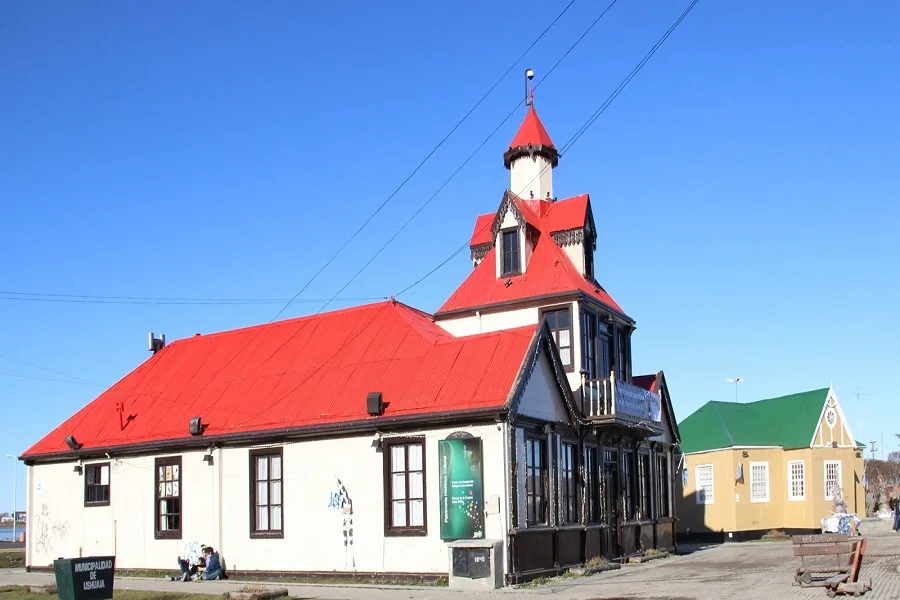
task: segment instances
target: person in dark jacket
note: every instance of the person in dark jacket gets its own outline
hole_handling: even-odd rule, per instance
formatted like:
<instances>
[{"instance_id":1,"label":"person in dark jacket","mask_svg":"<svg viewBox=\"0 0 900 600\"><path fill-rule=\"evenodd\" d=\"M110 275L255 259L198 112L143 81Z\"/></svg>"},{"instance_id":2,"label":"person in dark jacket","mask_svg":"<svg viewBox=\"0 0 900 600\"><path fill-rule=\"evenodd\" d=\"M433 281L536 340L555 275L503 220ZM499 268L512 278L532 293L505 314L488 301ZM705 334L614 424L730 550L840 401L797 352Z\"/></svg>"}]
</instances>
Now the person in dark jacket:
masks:
<instances>
[{"instance_id":1,"label":"person in dark jacket","mask_svg":"<svg viewBox=\"0 0 900 600\"><path fill-rule=\"evenodd\" d=\"M205 566L199 569L200 572L192 577L195 581L200 579L207 580L224 579L224 574L219 555L211 546L207 546L204 550Z\"/></svg>"}]
</instances>

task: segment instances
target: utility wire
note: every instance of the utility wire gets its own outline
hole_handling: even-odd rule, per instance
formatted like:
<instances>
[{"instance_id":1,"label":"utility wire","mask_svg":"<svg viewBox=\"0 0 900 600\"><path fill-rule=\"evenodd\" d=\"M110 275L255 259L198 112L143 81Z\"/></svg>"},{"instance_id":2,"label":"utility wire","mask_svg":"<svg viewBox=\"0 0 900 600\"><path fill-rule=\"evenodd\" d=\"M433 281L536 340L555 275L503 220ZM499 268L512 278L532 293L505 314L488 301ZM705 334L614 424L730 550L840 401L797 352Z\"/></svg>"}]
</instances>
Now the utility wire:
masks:
<instances>
[{"instance_id":1,"label":"utility wire","mask_svg":"<svg viewBox=\"0 0 900 600\"><path fill-rule=\"evenodd\" d=\"M468 164L475 156L494 136L519 109L521 103L517 102L513 108L507 115L475 149L437 189L413 214L369 259L315 314L319 314L329 305L408 227L412 222ZM619 0L613 0L555 63L532 89L536 90L570 54Z\"/></svg>"},{"instance_id":2,"label":"utility wire","mask_svg":"<svg viewBox=\"0 0 900 600\"><path fill-rule=\"evenodd\" d=\"M605 111L624 89L642 69L692 10L699 0L693 0L690 4L648 52L599 107L582 125L565 144L559 153L560 157L570 150L574 145ZM393 296L398 297L417 286L443 267L453 259L469 245L471 239L488 228L491 224L486 224L483 228L473 233L466 242L440 263L420 278L399 292ZM549 166L541 170L525 187L529 185L549 168Z\"/></svg>"},{"instance_id":3,"label":"utility wire","mask_svg":"<svg viewBox=\"0 0 900 600\"><path fill-rule=\"evenodd\" d=\"M14 358L0 353L0 359L4 359L13 362L41 370L53 374L66 377L75 381L67 383L76 383L87 384L102 387L107 387L106 385L68 374L67 373L52 369L30 362ZM8 373L3 373L4 375L25 377L30 378L34 378L26 375L16 375Z\"/></svg>"},{"instance_id":4,"label":"utility wire","mask_svg":"<svg viewBox=\"0 0 900 600\"><path fill-rule=\"evenodd\" d=\"M111 296L18 292L0 291L0 301L39 302L87 304L181 305L259 305L284 304L289 299L269 298L189 298L167 297ZM385 300L386 296L376 297L367 297L339 298L332 301L347 302L359 302ZM319 303L328 300L324 299L298 299L294 302L311 303Z\"/></svg>"},{"instance_id":5,"label":"utility wire","mask_svg":"<svg viewBox=\"0 0 900 600\"><path fill-rule=\"evenodd\" d=\"M413 177L435 153L484 101L497 87L516 66L561 18L569 10L576 0L571 0L556 17L512 64L475 104L422 160L413 170L376 209L344 243L313 275L301 288L269 322L275 321L347 247Z\"/></svg>"}]
</instances>

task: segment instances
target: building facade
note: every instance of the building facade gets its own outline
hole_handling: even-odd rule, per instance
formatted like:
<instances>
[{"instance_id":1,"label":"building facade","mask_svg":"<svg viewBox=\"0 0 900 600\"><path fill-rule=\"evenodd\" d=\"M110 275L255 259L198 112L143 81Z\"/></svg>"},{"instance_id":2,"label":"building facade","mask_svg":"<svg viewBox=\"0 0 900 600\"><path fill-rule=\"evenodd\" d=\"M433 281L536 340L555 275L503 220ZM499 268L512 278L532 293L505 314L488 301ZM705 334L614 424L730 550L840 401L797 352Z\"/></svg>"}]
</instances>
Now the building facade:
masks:
<instances>
[{"instance_id":1,"label":"building facade","mask_svg":"<svg viewBox=\"0 0 900 600\"><path fill-rule=\"evenodd\" d=\"M631 337L636 324L594 278L595 223L587 194L559 201L552 194L552 172L559 154L532 106L504 157L512 182L495 211L477 218L471 242L473 272L433 316L393 301L176 341L151 340L152 357L23 454L28 470L28 512L32 530L25 557L30 568L47 568L55 557L115 554L119 568L164 569L190 545L201 542L218 548L230 571L436 576L448 574L448 542L464 539L498 540L503 572L508 583L557 572L600 556L616 560L654 548L675 548L675 452L680 440L664 374L633 377Z\"/></svg>"},{"instance_id":2,"label":"building facade","mask_svg":"<svg viewBox=\"0 0 900 600\"><path fill-rule=\"evenodd\" d=\"M835 494L840 494L849 511L865 517L865 492L863 486L863 446L856 442L833 388L817 390L749 403L709 402L680 423L684 467L678 500L679 532L694 537L725 539L757 537L771 530L799 533L821 531L823 518L832 514Z\"/></svg>"}]
</instances>

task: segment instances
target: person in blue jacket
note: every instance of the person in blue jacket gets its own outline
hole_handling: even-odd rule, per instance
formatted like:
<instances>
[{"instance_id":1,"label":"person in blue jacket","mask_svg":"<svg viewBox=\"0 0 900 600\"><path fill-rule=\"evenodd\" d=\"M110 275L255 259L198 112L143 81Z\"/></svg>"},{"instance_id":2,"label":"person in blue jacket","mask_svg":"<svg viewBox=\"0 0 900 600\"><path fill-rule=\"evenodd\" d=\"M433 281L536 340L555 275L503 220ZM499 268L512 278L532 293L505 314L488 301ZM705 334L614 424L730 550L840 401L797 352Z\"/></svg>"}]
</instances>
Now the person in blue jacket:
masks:
<instances>
[{"instance_id":1,"label":"person in blue jacket","mask_svg":"<svg viewBox=\"0 0 900 600\"><path fill-rule=\"evenodd\" d=\"M205 566L200 569L199 578L205 580L225 579L219 555L211 546L207 546L204 550L205 560ZM199 577L196 575L192 578L196 581Z\"/></svg>"}]
</instances>

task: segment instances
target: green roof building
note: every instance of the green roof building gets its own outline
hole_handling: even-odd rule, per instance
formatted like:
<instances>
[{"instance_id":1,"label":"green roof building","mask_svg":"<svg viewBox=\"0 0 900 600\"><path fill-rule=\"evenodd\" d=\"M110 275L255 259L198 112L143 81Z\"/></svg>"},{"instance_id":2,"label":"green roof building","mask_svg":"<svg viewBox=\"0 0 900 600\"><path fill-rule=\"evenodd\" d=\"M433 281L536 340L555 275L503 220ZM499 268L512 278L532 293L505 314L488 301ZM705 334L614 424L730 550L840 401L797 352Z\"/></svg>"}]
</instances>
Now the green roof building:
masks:
<instances>
[{"instance_id":1,"label":"green roof building","mask_svg":"<svg viewBox=\"0 0 900 600\"><path fill-rule=\"evenodd\" d=\"M831 515L836 495L841 495L849 512L864 511L865 497L862 482L864 445L856 441L833 388L815 390L746 403L710 401L679 423L684 458L679 508L680 532L692 535L714 534L725 539L751 537L773 529L793 531L821 531L823 518Z\"/></svg>"}]
</instances>

